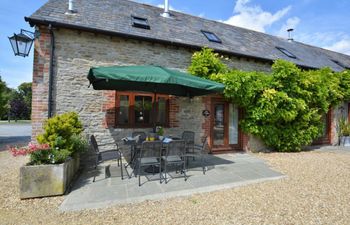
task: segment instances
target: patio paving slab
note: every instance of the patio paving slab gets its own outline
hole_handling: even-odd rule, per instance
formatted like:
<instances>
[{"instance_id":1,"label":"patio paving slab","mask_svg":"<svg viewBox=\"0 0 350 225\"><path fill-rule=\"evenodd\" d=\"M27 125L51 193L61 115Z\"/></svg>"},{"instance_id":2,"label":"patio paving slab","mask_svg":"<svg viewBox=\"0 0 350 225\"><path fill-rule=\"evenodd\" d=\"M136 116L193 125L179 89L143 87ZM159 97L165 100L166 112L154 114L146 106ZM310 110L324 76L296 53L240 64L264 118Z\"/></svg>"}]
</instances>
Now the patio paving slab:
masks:
<instances>
[{"instance_id":1,"label":"patio paving slab","mask_svg":"<svg viewBox=\"0 0 350 225\"><path fill-rule=\"evenodd\" d=\"M186 196L198 193L210 192L227 188L231 188L271 180L282 179L284 175L269 168L269 166L262 160L249 154L235 153L237 154L208 155L206 159L206 164L208 168L205 175L197 161L190 161L190 165L187 173L188 181L174 172L169 172L174 178L169 179L167 184L159 182L159 178L159 174L152 175L148 175L149 179L144 176L141 177L142 185L138 187L138 178L134 177L128 178L126 175L123 181L119 175L121 169L112 163L110 167L111 177L105 179L104 169L101 167L95 182L92 182L94 173L90 171L86 171L78 178L73 187L71 192L66 196L64 202L60 205L60 210L65 211L100 208L119 204L134 203L141 202L147 200L158 200L171 197ZM152 180L157 178L158 180Z\"/></svg>"}]
</instances>

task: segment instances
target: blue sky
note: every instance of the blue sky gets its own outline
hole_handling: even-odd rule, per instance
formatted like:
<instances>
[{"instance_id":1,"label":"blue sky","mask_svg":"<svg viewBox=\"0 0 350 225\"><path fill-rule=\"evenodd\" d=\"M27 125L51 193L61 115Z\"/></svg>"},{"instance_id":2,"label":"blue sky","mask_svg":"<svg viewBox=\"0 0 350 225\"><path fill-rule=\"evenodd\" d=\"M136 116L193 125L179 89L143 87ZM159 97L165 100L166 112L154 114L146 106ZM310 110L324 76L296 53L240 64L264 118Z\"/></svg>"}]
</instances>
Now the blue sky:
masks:
<instances>
[{"instance_id":1,"label":"blue sky","mask_svg":"<svg viewBox=\"0 0 350 225\"><path fill-rule=\"evenodd\" d=\"M171 9L194 15L235 25L283 37L287 37L286 28L295 28L293 36L294 40L344 53L350 55L350 0L337 0L333 1L327 0L285 0L281 1L275 0L217 0L213 1L193 0L170 0ZM24 16L28 16L46 2L46 0L1 0L0 5L0 75L10 87L16 87L23 82L30 82L32 77L33 49L30 56L25 58L14 56L8 39L14 32L18 33L21 28L30 30L34 30L24 21ZM139 0L137 1L157 6L161 6L164 2L163 0Z\"/></svg>"}]
</instances>

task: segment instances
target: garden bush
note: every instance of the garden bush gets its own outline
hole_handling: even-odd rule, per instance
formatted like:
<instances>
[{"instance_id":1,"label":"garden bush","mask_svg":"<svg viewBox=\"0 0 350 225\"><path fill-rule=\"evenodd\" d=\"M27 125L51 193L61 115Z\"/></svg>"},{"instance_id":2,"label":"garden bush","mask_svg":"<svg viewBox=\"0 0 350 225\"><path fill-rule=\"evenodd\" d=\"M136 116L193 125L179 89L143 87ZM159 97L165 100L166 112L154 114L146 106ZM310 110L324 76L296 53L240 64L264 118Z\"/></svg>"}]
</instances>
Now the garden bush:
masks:
<instances>
[{"instance_id":1,"label":"garden bush","mask_svg":"<svg viewBox=\"0 0 350 225\"><path fill-rule=\"evenodd\" d=\"M203 75L198 75L223 83L225 86L224 95L227 100L243 108L245 113L244 118L240 122L241 129L246 132L261 138L266 145L278 151L299 151L302 146L311 144L316 139L322 135L324 124L322 118L328 111L330 107L335 106L342 101L349 99L350 95L350 73L347 71L337 73L328 68L316 70L302 70L294 64L290 62L282 60L276 60L273 64L270 73L251 71L242 71L233 69L219 72L213 70L203 69ZM200 73L202 68L212 68L208 63L218 64L213 58L220 60L219 56L211 51L203 48L202 53L195 53L189 71ZM207 74L211 71L215 71L211 74Z\"/></svg>"},{"instance_id":2,"label":"garden bush","mask_svg":"<svg viewBox=\"0 0 350 225\"><path fill-rule=\"evenodd\" d=\"M39 144L40 145L30 144L26 147L18 149L14 147L10 148L11 153L15 156L20 155L30 155L30 164L34 165L47 164L57 164L62 163L66 161L68 157L71 157L78 153L87 150L87 141L83 138L81 134L83 130L81 122L80 122L77 114L73 112L70 112L59 115L54 116L46 121L43 126L44 132L36 137Z\"/></svg>"}]
</instances>

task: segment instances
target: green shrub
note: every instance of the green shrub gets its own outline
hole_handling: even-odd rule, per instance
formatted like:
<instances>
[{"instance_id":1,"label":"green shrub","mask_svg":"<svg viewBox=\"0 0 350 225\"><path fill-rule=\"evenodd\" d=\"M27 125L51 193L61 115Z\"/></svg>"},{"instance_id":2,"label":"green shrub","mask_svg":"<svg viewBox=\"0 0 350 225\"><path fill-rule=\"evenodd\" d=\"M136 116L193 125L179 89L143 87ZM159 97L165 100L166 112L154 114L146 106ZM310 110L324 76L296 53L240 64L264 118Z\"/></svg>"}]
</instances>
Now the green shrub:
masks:
<instances>
[{"instance_id":1,"label":"green shrub","mask_svg":"<svg viewBox=\"0 0 350 225\"><path fill-rule=\"evenodd\" d=\"M334 72L328 68L304 71L299 68L293 63L282 60L276 60L273 64L271 73L230 70L226 72L218 72L207 68L214 68L219 59L218 55L205 48L202 52L193 54L192 63L189 69L190 72L203 71L205 77L209 76L213 80L223 83L225 86L224 95L226 99L243 108L245 112L244 119L240 121L240 126L244 132L259 136L266 145L273 148L278 151L299 151L302 146L310 144L314 140L322 135L324 124L321 118L328 112L329 108L336 105L341 102L350 98L350 72L346 71L339 73ZM211 63L214 65L207 65Z\"/></svg>"},{"instance_id":2,"label":"green shrub","mask_svg":"<svg viewBox=\"0 0 350 225\"><path fill-rule=\"evenodd\" d=\"M337 135L342 136L350 136L350 125L346 119L342 117L343 118L339 119L338 126L339 124L339 134Z\"/></svg>"},{"instance_id":3,"label":"green shrub","mask_svg":"<svg viewBox=\"0 0 350 225\"><path fill-rule=\"evenodd\" d=\"M189 68L188 67L188 72L194 75L209 79L211 74L223 73L227 72L228 68L225 64L220 61L218 53L214 53L212 49L204 47L201 51L197 52L194 53L192 57L192 62Z\"/></svg>"},{"instance_id":4,"label":"green shrub","mask_svg":"<svg viewBox=\"0 0 350 225\"><path fill-rule=\"evenodd\" d=\"M49 159L49 163L61 163L65 161L69 156L72 156L76 153L82 152L87 149L87 142L81 135L83 130L81 122L79 120L77 113L73 112L71 112L57 115L47 120L44 124L44 133L37 136L38 143L45 144L43 143L49 144L52 150L51 150ZM35 158L47 157L43 155L39 155Z\"/></svg>"},{"instance_id":5,"label":"green shrub","mask_svg":"<svg viewBox=\"0 0 350 225\"><path fill-rule=\"evenodd\" d=\"M74 151L72 136L75 135L80 135L83 130L81 122L79 121L77 113L73 112L70 112L59 115L57 115L49 119L45 122L43 127L44 129L44 133L37 136L38 143L45 143L49 144L53 148L66 149L70 151Z\"/></svg>"}]
</instances>

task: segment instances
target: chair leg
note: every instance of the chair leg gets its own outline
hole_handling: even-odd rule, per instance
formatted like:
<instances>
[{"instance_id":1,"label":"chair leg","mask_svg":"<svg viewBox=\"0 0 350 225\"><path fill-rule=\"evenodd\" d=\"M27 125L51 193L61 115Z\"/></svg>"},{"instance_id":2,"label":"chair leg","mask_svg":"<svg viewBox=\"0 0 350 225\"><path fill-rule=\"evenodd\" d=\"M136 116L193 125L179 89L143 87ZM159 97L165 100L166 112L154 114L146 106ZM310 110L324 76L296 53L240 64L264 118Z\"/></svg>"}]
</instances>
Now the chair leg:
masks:
<instances>
[{"instance_id":1,"label":"chair leg","mask_svg":"<svg viewBox=\"0 0 350 225\"><path fill-rule=\"evenodd\" d=\"M162 183L162 179L161 166L161 162L159 165L159 171L160 179L160 183Z\"/></svg>"},{"instance_id":2,"label":"chair leg","mask_svg":"<svg viewBox=\"0 0 350 225\"><path fill-rule=\"evenodd\" d=\"M164 167L165 174L165 182L167 185L167 163L165 160L165 166L164 164L165 168Z\"/></svg>"},{"instance_id":3,"label":"chair leg","mask_svg":"<svg viewBox=\"0 0 350 225\"><path fill-rule=\"evenodd\" d=\"M141 178L140 174L141 168L141 164L139 161L138 170L138 174L139 186L141 186ZM136 177L136 174L135 175Z\"/></svg>"},{"instance_id":4,"label":"chair leg","mask_svg":"<svg viewBox=\"0 0 350 225\"><path fill-rule=\"evenodd\" d=\"M121 158L118 160L118 164L120 159L120 163L121 175L121 179L123 180L124 179L123 176L123 169L122 160Z\"/></svg>"},{"instance_id":5,"label":"chair leg","mask_svg":"<svg viewBox=\"0 0 350 225\"><path fill-rule=\"evenodd\" d=\"M98 157L97 155L95 162L95 164L94 169L95 169L94 173L95 173L99 170L97 170L98 161ZM95 182L96 175L94 174L93 182Z\"/></svg>"},{"instance_id":6,"label":"chair leg","mask_svg":"<svg viewBox=\"0 0 350 225\"><path fill-rule=\"evenodd\" d=\"M204 162L204 157L205 156L201 155L201 162L204 176L206 172L206 170Z\"/></svg>"},{"instance_id":7,"label":"chair leg","mask_svg":"<svg viewBox=\"0 0 350 225\"><path fill-rule=\"evenodd\" d=\"M187 180L186 167L185 160L183 163L183 172L185 179L186 182Z\"/></svg>"}]
</instances>

